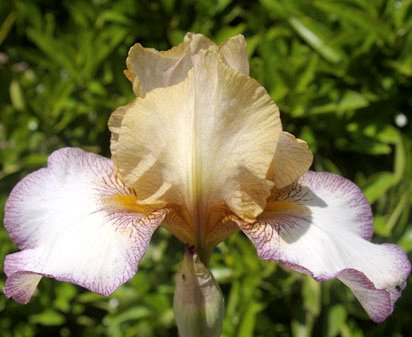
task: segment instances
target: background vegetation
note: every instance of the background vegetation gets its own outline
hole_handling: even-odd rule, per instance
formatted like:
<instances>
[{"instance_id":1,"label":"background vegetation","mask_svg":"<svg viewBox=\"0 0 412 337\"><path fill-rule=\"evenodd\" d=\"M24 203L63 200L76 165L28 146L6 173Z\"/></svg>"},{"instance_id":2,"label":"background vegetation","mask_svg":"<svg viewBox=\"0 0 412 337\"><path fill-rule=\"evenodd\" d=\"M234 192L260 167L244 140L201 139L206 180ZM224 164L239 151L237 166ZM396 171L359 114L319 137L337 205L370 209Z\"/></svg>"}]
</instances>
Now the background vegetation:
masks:
<instances>
[{"instance_id":1,"label":"background vegetation","mask_svg":"<svg viewBox=\"0 0 412 337\"><path fill-rule=\"evenodd\" d=\"M411 254L412 248L412 123L412 4L410 0L316 0L312 1L266 0L254 1L210 0L115 1L47 0L1 0L0 6L0 210L12 187L26 174L44 165L49 152L64 146L75 146L109 156L109 135L106 124L110 113L118 106L132 100L131 84L122 74L128 49L134 42L164 50L180 42L187 31L201 32L219 42L241 32L247 37L252 75L265 86L281 109L284 128L307 141L315 154L313 169L336 172L352 179L362 187L373 206L375 217L376 242L396 242ZM280 336L303 337L307 336L344 337L381 336L390 337L411 336L412 286L407 287L392 316L383 324L378 325L371 322L349 290L337 281L319 283L275 264L258 261L253 246L239 233L217 247L211 266L225 293L227 303L223 337ZM32 301L24 306L0 296L0 334L5 337L54 336L122 336L177 336L171 307L174 285L173 276L182 258L182 244L160 229L156 234L137 275L108 299L69 284L43 279ZM0 259L16 250L3 227L0 231Z\"/></svg>"}]
</instances>

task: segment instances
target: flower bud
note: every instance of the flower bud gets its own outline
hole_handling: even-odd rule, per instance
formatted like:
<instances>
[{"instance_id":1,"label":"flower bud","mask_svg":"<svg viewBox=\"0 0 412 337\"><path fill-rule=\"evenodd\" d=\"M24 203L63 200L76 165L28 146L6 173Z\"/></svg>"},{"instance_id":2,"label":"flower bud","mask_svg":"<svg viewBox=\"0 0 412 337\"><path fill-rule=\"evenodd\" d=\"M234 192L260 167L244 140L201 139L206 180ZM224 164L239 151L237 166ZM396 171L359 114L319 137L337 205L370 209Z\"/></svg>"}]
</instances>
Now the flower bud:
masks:
<instances>
[{"instance_id":1,"label":"flower bud","mask_svg":"<svg viewBox=\"0 0 412 337\"><path fill-rule=\"evenodd\" d=\"M200 260L196 250L192 247L187 247L183 262L175 278L176 282L176 286L173 309L180 337L219 337L221 332L222 324L224 313L224 301L222 293L218 284L212 274Z\"/></svg>"}]
</instances>

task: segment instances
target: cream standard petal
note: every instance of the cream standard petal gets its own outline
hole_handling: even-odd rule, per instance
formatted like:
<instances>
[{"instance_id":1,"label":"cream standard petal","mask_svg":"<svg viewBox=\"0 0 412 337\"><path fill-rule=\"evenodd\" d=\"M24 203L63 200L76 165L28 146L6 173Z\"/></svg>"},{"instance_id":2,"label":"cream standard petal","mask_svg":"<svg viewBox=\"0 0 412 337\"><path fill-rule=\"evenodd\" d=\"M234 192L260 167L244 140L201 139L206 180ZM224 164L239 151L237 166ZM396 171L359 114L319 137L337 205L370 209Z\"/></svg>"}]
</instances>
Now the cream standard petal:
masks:
<instances>
[{"instance_id":1,"label":"cream standard petal","mask_svg":"<svg viewBox=\"0 0 412 337\"><path fill-rule=\"evenodd\" d=\"M135 205L135 194L113 175L113 162L103 157L74 148L66 148L54 152L49 158L48 167L37 171L24 178L12 191L6 205L4 223L12 239L22 251L6 256L5 271L7 278L4 291L6 295L22 303L28 303L41 277L44 276L74 283L101 294L108 295L134 275L140 260L144 254L152 234L164 217L163 212L144 214L146 210Z\"/></svg>"},{"instance_id":2,"label":"cream standard petal","mask_svg":"<svg viewBox=\"0 0 412 337\"><path fill-rule=\"evenodd\" d=\"M245 38L241 35L234 36L219 46L201 34L187 33L183 42L179 45L167 51L158 51L152 48L144 48L139 44L135 44L130 50L126 61L127 67L125 74L132 83L135 94L139 97L156 88L165 87L176 84L184 80L188 72L193 66L193 56L198 54L201 50L214 49L219 51L224 62L235 70L246 75L249 75L249 65Z\"/></svg>"},{"instance_id":3,"label":"cream standard petal","mask_svg":"<svg viewBox=\"0 0 412 337\"><path fill-rule=\"evenodd\" d=\"M126 77L132 82L134 92L137 97L143 97L150 90L161 87L165 87L176 84L184 80L188 72L192 67L192 56L196 54L203 49L207 49L215 44L204 36L200 34L187 33L182 43L167 51L158 51L152 48L144 48L140 43L136 44L130 48L126 61L127 69L125 72ZM116 151L119 130L125 112L131 103L115 110L111 115L108 122L108 126L111 133L110 148L113 155Z\"/></svg>"},{"instance_id":4,"label":"cream standard petal","mask_svg":"<svg viewBox=\"0 0 412 337\"><path fill-rule=\"evenodd\" d=\"M264 89L255 80L236 72L222 63L217 53L206 51L195 57L194 67L184 82L172 87L156 89L147 94L144 99L137 99L135 103L126 113L122 123L117 151L113 157L120 174L127 184L134 187L138 192L138 198L148 204L153 203L160 205L178 205L188 211L189 222L201 227L213 207L227 204L231 210L244 219L251 221L262 211L273 184L265 179L269 166L274 154L281 128L278 109Z\"/></svg>"},{"instance_id":5,"label":"cream standard petal","mask_svg":"<svg viewBox=\"0 0 412 337\"><path fill-rule=\"evenodd\" d=\"M246 45L246 41L243 35L238 35L231 38L219 46L219 50L225 63L235 70L245 75L249 75L249 66L247 49Z\"/></svg>"},{"instance_id":6,"label":"cream standard petal","mask_svg":"<svg viewBox=\"0 0 412 337\"><path fill-rule=\"evenodd\" d=\"M268 176L268 178L274 181L276 189L280 189L291 184L302 175L307 172L313 161L313 156L306 142L296 138L291 134L287 132L282 132L280 135L279 142L276 151Z\"/></svg>"},{"instance_id":7,"label":"cream standard petal","mask_svg":"<svg viewBox=\"0 0 412 337\"><path fill-rule=\"evenodd\" d=\"M211 40L200 34L187 33L184 39L184 42L168 51L160 51L150 48L144 48L140 44L136 44L129 50L129 54L126 61L127 65L126 75L133 85L134 92L137 97L143 97L145 93L156 88L165 87L179 83L185 79L189 70L193 68L193 56L206 49L213 49L219 51L220 56L225 63L235 70L246 75L249 75L249 65L245 38L241 35L236 36L231 38L220 46L216 46ZM116 150L118 136L118 132L127 106L123 106L115 110L110 117L108 124L111 134L111 150L113 154Z\"/></svg>"},{"instance_id":8,"label":"cream standard petal","mask_svg":"<svg viewBox=\"0 0 412 337\"><path fill-rule=\"evenodd\" d=\"M336 277L349 286L362 305L374 321L381 322L391 314L394 304L405 284L410 271L410 264L405 253L398 246L387 244L380 245L369 242L373 232L372 215L370 207L364 195L355 184L335 174L308 172L293 185L279 193L276 201L270 202L257 223L250 225L246 224L240 227L254 244L261 259L279 261L296 270L310 275L320 281Z\"/></svg>"},{"instance_id":9,"label":"cream standard petal","mask_svg":"<svg viewBox=\"0 0 412 337\"><path fill-rule=\"evenodd\" d=\"M126 105L118 107L111 115L108 122L108 126L111 133L110 145L110 149L113 156L116 152L117 144L121 125L125 112L130 108L133 103L133 102Z\"/></svg>"},{"instance_id":10,"label":"cream standard petal","mask_svg":"<svg viewBox=\"0 0 412 337\"><path fill-rule=\"evenodd\" d=\"M154 88L165 87L178 83L184 80L188 72L192 67L192 56L196 54L201 50L215 45L211 40L200 34L187 33L185 37L183 43L167 51L158 51L152 48L144 48L139 44L135 44L130 50L126 61L127 67L125 74L132 83L136 96L142 96Z\"/></svg>"}]
</instances>

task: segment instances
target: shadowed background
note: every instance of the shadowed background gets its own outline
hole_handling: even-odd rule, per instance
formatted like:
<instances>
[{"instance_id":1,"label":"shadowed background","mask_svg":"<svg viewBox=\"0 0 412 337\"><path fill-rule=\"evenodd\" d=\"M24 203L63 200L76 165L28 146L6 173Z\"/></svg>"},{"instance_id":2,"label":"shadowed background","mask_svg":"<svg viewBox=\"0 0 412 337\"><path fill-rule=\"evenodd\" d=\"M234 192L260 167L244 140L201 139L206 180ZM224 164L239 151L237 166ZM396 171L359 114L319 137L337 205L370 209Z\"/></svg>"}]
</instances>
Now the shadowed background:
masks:
<instances>
[{"instance_id":1,"label":"shadowed background","mask_svg":"<svg viewBox=\"0 0 412 337\"><path fill-rule=\"evenodd\" d=\"M271 0L251 1L212 0L112 1L101 0L85 1L5 0L0 4L0 221L7 195L20 178L45 164L48 153L65 146L76 146L110 157L107 118L115 108L130 101L133 96L131 85L123 74L128 48L135 42L159 49L166 49L181 42L186 31L202 33L219 43L240 32L247 38L252 76L264 85L280 108L284 129L307 141L315 155L313 170L338 172L359 184L372 204L375 216L375 242L396 242L411 255L412 247L412 95L412 0L280 1ZM321 284L273 263L258 261L254 248L242 234L237 234L218 246L212 259L211 267L225 294L226 308L223 337L306 336L341 337L383 336L392 337L410 336L412 299L411 281L396 306L394 315L381 325L371 322L350 291L336 280ZM158 230L136 276L107 299L70 284L43 279L30 304L20 305L0 295L0 329L2 337L59 336L94 336L126 337L176 336L172 307L174 284L173 277L182 259L183 245L164 230ZM0 227L0 260L17 249L10 241L5 230Z\"/></svg>"}]
</instances>

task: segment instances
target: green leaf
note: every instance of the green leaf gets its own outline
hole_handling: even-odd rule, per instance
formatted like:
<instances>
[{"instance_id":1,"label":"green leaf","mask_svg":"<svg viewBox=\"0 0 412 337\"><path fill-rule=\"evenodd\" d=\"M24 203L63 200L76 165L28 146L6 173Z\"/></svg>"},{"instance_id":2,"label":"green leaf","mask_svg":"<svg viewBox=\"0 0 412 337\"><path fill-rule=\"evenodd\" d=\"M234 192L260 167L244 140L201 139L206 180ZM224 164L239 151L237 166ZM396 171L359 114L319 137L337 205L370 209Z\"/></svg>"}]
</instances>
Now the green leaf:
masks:
<instances>
[{"instance_id":1,"label":"green leaf","mask_svg":"<svg viewBox=\"0 0 412 337\"><path fill-rule=\"evenodd\" d=\"M340 111L354 110L366 107L370 104L367 98L363 95L361 93L350 90L345 92L343 96L337 105L337 110Z\"/></svg>"},{"instance_id":2,"label":"green leaf","mask_svg":"<svg viewBox=\"0 0 412 337\"><path fill-rule=\"evenodd\" d=\"M230 37L243 33L246 28L246 25L243 23L233 27L225 27L220 30L217 34L215 38L215 42L218 43L224 42L225 41L229 39Z\"/></svg>"},{"instance_id":3,"label":"green leaf","mask_svg":"<svg viewBox=\"0 0 412 337\"><path fill-rule=\"evenodd\" d=\"M369 178L367 185L363 190L369 202L373 204L376 200L385 195L388 190L399 182L399 178L391 172L379 172Z\"/></svg>"},{"instance_id":4,"label":"green leaf","mask_svg":"<svg viewBox=\"0 0 412 337\"><path fill-rule=\"evenodd\" d=\"M347 316L347 312L344 306L340 304L331 307L328 312L327 319L327 332L326 336L329 337L333 337L337 336L345 325L346 320Z\"/></svg>"},{"instance_id":5,"label":"green leaf","mask_svg":"<svg viewBox=\"0 0 412 337\"><path fill-rule=\"evenodd\" d=\"M25 101L21 87L18 81L14 80L13 80L10 85L9 91L10 93L10 98L13 105L16 110L24 110L25 106Z\"/></svg>"},{"instance_id":6,"label":"green leaf","mask_svg":"<svg viewBox=\"0 0 412 337\"><path fill-rule=\"evenodd\" d=\"M254 333L257 316L258 313L261 312L264 307L264 306L260 304L255 302L251 302L248 306L246 311L241 320L241 323L239 329L238 337L252 337L255 335Z\"/></svg>"},{"instance_id":7,"label":"green leaf","mask_svg":"<svg viewBox=\"0 0 412 337\"><path fill-rule=\"evenodd\" d=\"M387 217L385 216L380 215L376 215L373 220L374 220L374 232L378 235L382 237L388 237L391 235L391 231L389 227L387 225Z\"/></svg>"},{"instance_id":8,"label":"green leaf","mask_svg":"<svg viewBox=\"0 0 412 337\"><path fill-rule=\"evenodd\" d=\"M8 35L17 17L17 13L16 12L12 12L8 14L6 18L2 23L0 27L0 45L1 45Z\"/></svg>"},{"instance_id":9,"label":"green leaf","mask_svg":"<svg viewBox=\"0 0 412 337\"><path fill-rule=\"evenodd\" d=\"M113 317L109 317L106 322L110 325L119 325L127 321L131 321L134 322L139 320L140 319L149 317L151 313L150 312L146 307L140 305L133 308L130 308L115 316Z\"/></svg>"},{"instance_id":10,"label":"green leaf","mask_svg":"<svg viewBox=\"0 0 412 337\"><path fill-rule=\"evenodd\" d=\"M341 50L336 46L330 44L329 41L332 35L332 32L318 22L308 17L304 17L300 18L293 17L288 20L291 25L304 40L319 53L323 57L330 62L335 64L341 62L343 58L343 54Z\"/></svg>"},{"instance_id":11,"label":"green leaf","mask_svg":"<svg viewBox=\"0 0 412 337\"><path fill-rule=\"evenodd\" d=\"M59 65L74 77L77 73L77 71L74 62L75 59L74 54L75 54L68 44L61 40L54 39L51 37L44 34L44 32L38 31L33 29L29 29L27 33L30 38L37 46L50 60L52 62Z\"/></svg>"},{"instance_id":12,"label":"green leaf","mask_svg":"<svg viewBox=\"0 0 412 337\"><path fill-rule=\"evenodd\" d=\"M408 252L412 251L412 226L410 223L409 225L405 232L402 236L398 242L398 244L401 248L407 252Z\"/></svg>"},{"instance_id":13,"label":"green leaf","mask_svg":"<svg viewBox=\"0 0 412 337\"><path fill-rule=\"evenodd\" d=\"M309 277L306 277L303 279L302 294L304 305L305 310L311 314L311 315L316 317L320 314L321 306L321 288L320 283Z\"/></svg>"},{"instance_id":14,"label":"green leaf","mask_svg":"<svg viewBox=\"0 0 412 337\"><path fill-rule=\"evenodd\" d=\"M310 337L311 335L311 327L309 327L306 321L302 321L295 319L293 319L291 323L292 335L294 337Z\"/></svg>"},{"instance_id":15,"label":"green leaf","mask_svg":"<svg viewBox=\"0 0 412 337\"><path fill-rule=\"evenodd\" d=\"M38 314L32 315L30 318L30 322L47 326L56 326L60 325L65 322L65 316L58 312L52 309L46 309L46 310Z\"/></svg>"},{"instance_id":16,"label":"green leaf","mask_svg":"<svg viewBox=\"0 0 412 337\"><path fill-rule=\"evenodd\" d=\"M332 13L338 17L344 22L355 25L355 27L362 30L357 33L366 33L376 35L386 40L389 40L392 34L392 31L385 21L375 15L369 11L363 10L350 5L332 1L316 1L315 6L323 10L328 13Z\"/></svg>"}]
</instances>

